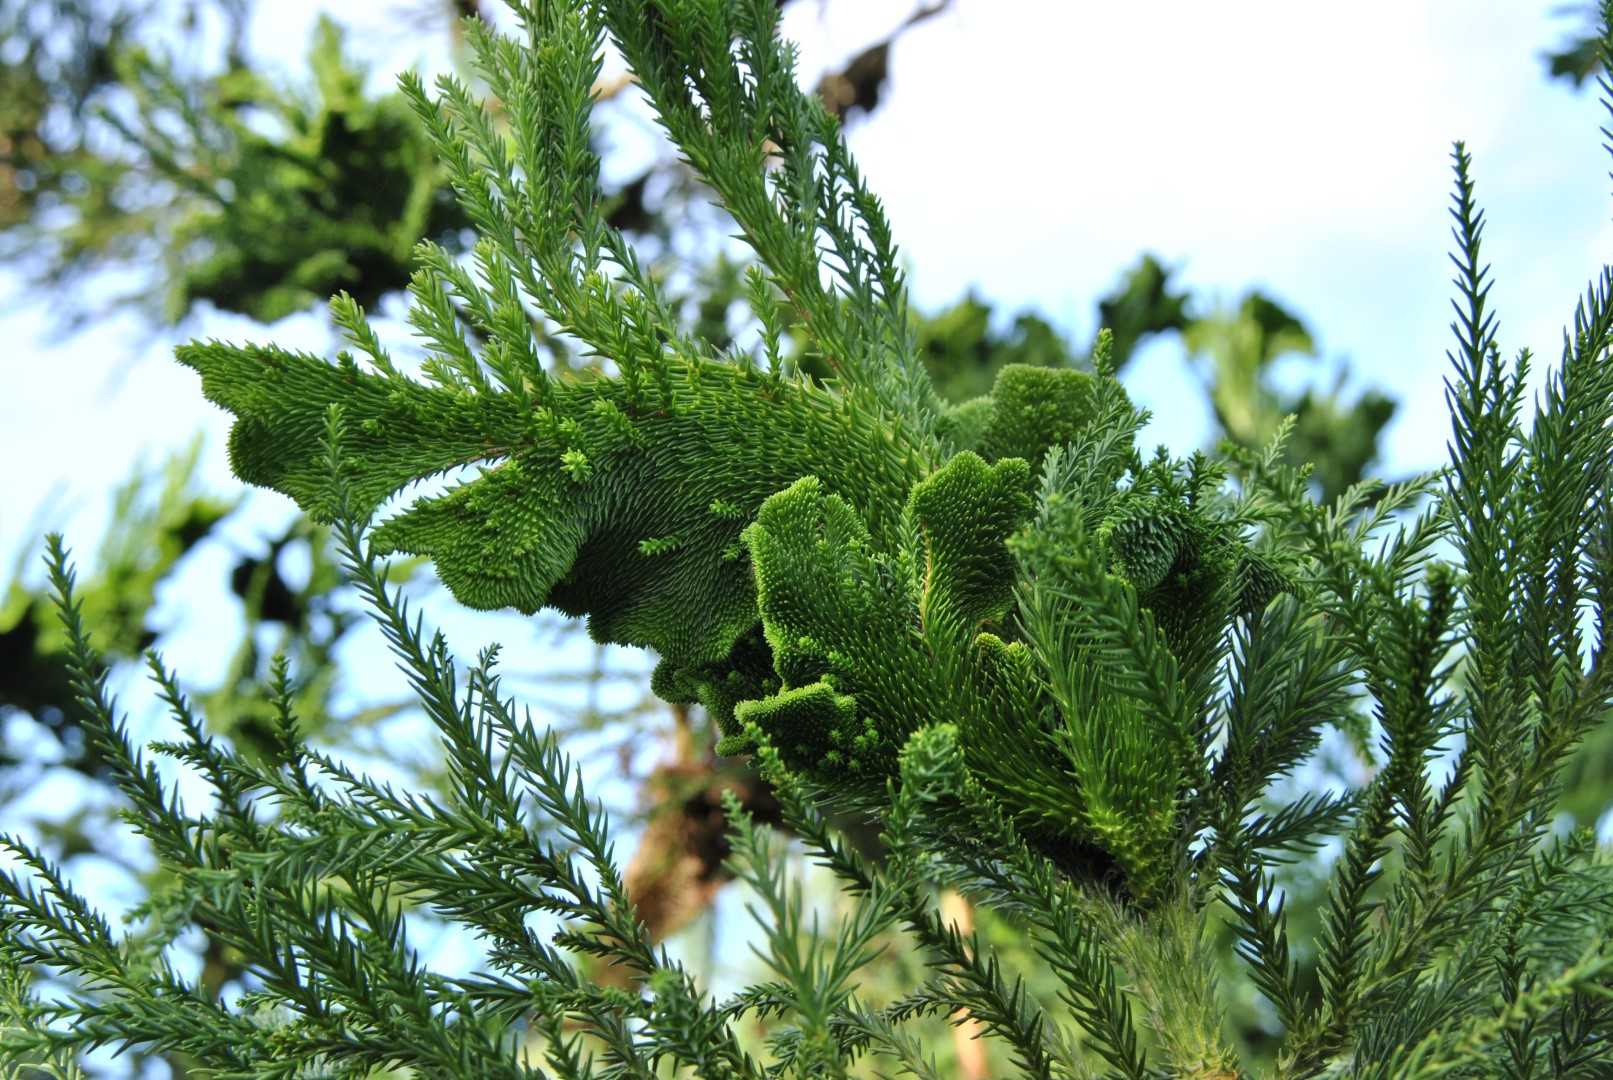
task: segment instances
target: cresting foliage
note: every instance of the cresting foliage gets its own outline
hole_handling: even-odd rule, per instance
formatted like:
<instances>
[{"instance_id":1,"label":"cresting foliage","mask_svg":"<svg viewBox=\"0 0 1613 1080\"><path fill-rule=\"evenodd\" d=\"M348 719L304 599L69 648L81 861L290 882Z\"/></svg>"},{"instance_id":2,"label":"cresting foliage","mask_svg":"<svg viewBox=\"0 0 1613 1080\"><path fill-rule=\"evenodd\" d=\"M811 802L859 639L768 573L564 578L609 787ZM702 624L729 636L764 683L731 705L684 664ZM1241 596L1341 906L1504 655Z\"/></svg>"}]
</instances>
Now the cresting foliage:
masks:
<instances>
[{"instance_id":1,"label":"cresting foliage","mask_svg":"<svg viewBox=\"0 0 1613 1080\"><path fill-rule=\"evenodd\" d=\"M1613 272L1604 271L1581 302L1530 424L1522 422L1528 354L1501 360L1467 152L1455 148L1456 340L1447 395L1453 422L1450 467L1399 487L1359 484L1323 506L1281 447L1178 460L1137 446L1144 415L1126 399L1102 337L1090 370L1005 366L988 396L944 405L922 364L888 225L817 98L800 91L772 0L579 0L520 6L522 40L469 26L489 104L453 78L402 84L480 238L469 260L423 244L409 318L430 355L419 377L401 371L349 296L331 306L353 349L332 361L264 346L195 343L179 351L209 398L236 414L230 456L241 479L283 492L336 531L353 573L443 738L453 789L446 801L392 791L311 750L300 738L287 672L270 689L282 745L249 761L209 737L158 660L151 667L187 738L158 748L203 773L219 798L212 814L189 815L127 741L80 616L64 551L51 560L87 726L176 884L144 911L149 927L118 937L36 852L12 843L29 872L0 879L0 921L18 1063L110 1043L172 1049L219 1076L361 1075L399 1065L423 1076L649 1076L672 1066L698 1076L839 1075L867 1064L935 1076L905 1022L968 1012L1028 1076L1235 1076L1245 1069L1222 1027L1209 924L1229 920L1240 958L1282 1030L1275 1075L1600 1075L1613 1068L1613 877L1591 838L1550 832L1563 756L1609 709L1606 602L1613 572ZM717 1003L646 937L627 902L603 820L557 746L499 693L493 651L463 674L389 591L378 556L425 555L461 603L584 615L595 639L654 650L656 693L712 716L727 754L749 754L777 791L786 825L844 884L851 913L833 933L808 925L766 834L733 804L735 871L763 897L771 980ZM660 286L605 218L588 117L607 39L625 56L672 142L713 191L755 253L748 288L758 343L720 353L682 331ZM935 910L934 886L950 885L1022 926L1064 990L1045 1003ZM1274 798L1328 731L1369 725L1378 737L1374 776L1361 790ZM247 956L256 987L240 1002L211 1001L174 972L162 948L194 923ZM474 931L489 950L486 972L455 980L424 970L406 941L404 906L421 905ZM1292 943L1276 866L1338 834L1342 845L1315 942ZM856 975L898 931L924 950L931 977L891 1003L861 1000ZM610 374L569 372L545 360L554 333L611 362ZM565 951L613 960L633 975L628 992L580 979ZM879 819L877 860L842 839L826 810ZM379 508L418 480L448 472L452 483L368 528ZM77 995L59 1004L30 996L29 971L65 976ZM817 380L793 364L787 339L801 340L832 374ZM749 1015L775 1023L765 1054L739 1037ZM532 929L535 912L563 920L549 939Z\"/></svg>"}]
</instances>

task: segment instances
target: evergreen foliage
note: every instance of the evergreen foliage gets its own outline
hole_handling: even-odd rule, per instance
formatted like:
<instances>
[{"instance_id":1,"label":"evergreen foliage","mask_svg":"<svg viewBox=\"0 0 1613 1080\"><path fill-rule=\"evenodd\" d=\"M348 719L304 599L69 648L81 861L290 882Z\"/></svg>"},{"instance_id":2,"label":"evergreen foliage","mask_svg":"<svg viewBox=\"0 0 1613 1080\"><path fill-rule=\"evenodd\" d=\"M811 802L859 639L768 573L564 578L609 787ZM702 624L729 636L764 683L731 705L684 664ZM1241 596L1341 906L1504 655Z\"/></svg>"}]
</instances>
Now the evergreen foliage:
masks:
<instances>
[{"instance_id":1,"label":"evergreen foliage","mask_svg":"<svg viewBox=\"0 0 1613 1080\"><path fill-rule=\"evenodd\" d=\"M331 303L353 349L332 361L264 346L197 343L180 350L208 397L236 415L230 459L242 479L281 491L334 531L345 562L441 738L450 774L443 795L397 792L310 746L286 663L263 690L274 717L266 753L244 754L210 735L158 657L150 671L184 738L152 747L206 779L215 804L197 814L126 737L61 543L48 559L73 693L87 731L174 882L118 934L36 850L8 840L20 871L0 876L0 1003L9 1019L0 1062L74 1071L73 1055L105 1045L171 1050L218 1076L368 1075L395 1068L426 1076L833 1076L868 1067L938 1075L904 1025L963 1012L1033 1077L1240 1076L1245 1067L1226 1032L1209 927L1220 919L1283 1031L1271 1070L1279 1076L1598 1075L1613 1068L1613 869L1588 835L1551 830L1564 760L1613 705L1606 609L1613 565L1613 269L1587 290L1532 418L1523 417L1529 353L1501 360L1469 154L1457 143L1450 467L1397 486L1356 483L1320 504L1280 425L1264 447L1178 460L1136 446L1143 416L1120 389L1115 335L1099 335L1090 369L1008 363L985 394L951 404L925 369L890 230L820 100L800 90L773 0L560 0L519 5L520 41L468 23L479 72L508 126L456 78L402 84L479 238L468 260L428 241L419 249L410 320L430 354L416 377L389 356L351 295ZM732 871L758 895L769 978L718 1002L646 934L629 901L604 818L555 740L501 692L494 648L464 671L393 592L379 557L424 555L464 604L584 614L596 639L655 650L657 693L704 708L773 786L782 821L843 886L848 908L833 930L807 918L767 832L731 800ZM607 39L628 61L673 143L728 210L758 260L747 279L756 344L718 347L681 327L668 297L606 215L588 117ZM1316 985L1301 980L1276 865L1337 835L1341 844L1315 939ZM1038 999L986 943L939 916L935 887L951 887L1021 927L1059 986L1057 1001ZM1310 757L1327 729L1375 733L1379 768L1361 790L1264 801ZM240 1000L215 1000L175 971L165 948L195 924L243 955L253 983ZM468 928L487 951L482 971L453 979L425 968L409 941L416 908ZM920 948L929 974L894 1002L867 1000L858 979L896 935ZM1242 313L1261 335L1242 355L1256 372L1296 330L1279 308L1257 299ZM830 812L878 822L877 853L852 846ZM555 335L603 361L595 371L552 362ZM620 966L626 989L584 979L575 956ZM744 1038L744 1018L773 1021L765 1047ZM803 338L816 376L784 348L787 335ZM1173 319L1130 321L1125 346ZM442 494L402 493L446 473ZM1601 47L1613 55L1613 3Z\"/></svg>"}]
</instances>

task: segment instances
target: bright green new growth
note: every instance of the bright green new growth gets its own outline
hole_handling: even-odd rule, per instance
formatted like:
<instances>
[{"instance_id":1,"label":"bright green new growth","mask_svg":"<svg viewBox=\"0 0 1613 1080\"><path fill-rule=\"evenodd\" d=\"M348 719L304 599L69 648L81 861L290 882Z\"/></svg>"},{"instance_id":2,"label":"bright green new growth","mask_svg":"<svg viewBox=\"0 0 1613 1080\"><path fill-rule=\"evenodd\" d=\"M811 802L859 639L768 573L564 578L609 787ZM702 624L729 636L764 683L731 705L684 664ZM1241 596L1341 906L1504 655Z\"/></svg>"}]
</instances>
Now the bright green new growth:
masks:
<instances>
[{"instance_id":1,"label":"bright green new growth","mask_svg":"<svg viewBox=\"0 0 1613 1080\"><path fill-rule=\"evenodd\" d=\"M339 402L352 419L342 451L351 465L351 496L368 512L412 480L473 463L487 466L445 494L420 500L376 529L377 550L430 556L457 599L476 608L513 607L528 613L546 605L587 618L595 639L654 648L663 658L667 683L706 679L757 621L754 584L740 541L746 518L771 494L804 474L822 475L864 509L885 538L895 535L899 505L918 470L912 453L895 446L871 423L858 424L835 398L819 389L719 363L665 359L652 382L634 389L622 379L589 375L550 386L546 402L508 391L425 385L393 373L377 374L278 351L207 345L181 349L181 360L203 371L205 392L240 416L231 439L232 462L241 478L289 493L316 517L328 519L334 509L331 477L321 472L318 433L325 407Z\"/></svg>"},{"instance_id":2,"label":"bright green new growth","mask_svg":"<svg viewBox=\"0 0 1613 1080\"><path fill-rule=\"evenodd\" d=\"M784 692L771 698L740 704L735 717L737 729L719 748L726 753L752 748L741 732L752 722L778 746L788 762L828 780L882 779L893 771L895 756L908 735L927 721L968 707L973 695L966 649L981 624L1004 616L1010 598L1005 537L1029 511L1024 462L1013 458L990 467L967 451L915 486L906 513L917 545L882 550L854 508L809 476L768 500L744 536L754 559L763 627Z\"/></svg>"},{"instance_id":3,"label":"bright green new growth","mask_svg":"<svg viewBox=\"0 0 1613 1080\"><path fill-rule=\"evenodd\" d=\"M337 504L318 438L326 407L344 409L345 491L368 512L414 480L474 463L485 467L444 494L420 499L375 529L376 551L428 555L457 598L473 607L555 608L586 617L596 640L650 647L663 658L653 685L667 699L704 703L727 733L723 753L751 750L750 724L776 742L787 761L824 783L879 788L908 735L939 717L959 717L967 737L1014 732L1018 744L1047 721L1036 691L994 692L990 643L1012 638L1016 559L1007 544L1032 518L1030 459L1086 430L1094 418L1095 375L1010 366L1001 373L996 394L969 405L986 417L979 450L1015 452L992 463L965 449L925 475L919 450L899 442L832 389L716 360L658 357L634 387L624 376L545 377L543 396L492 383L420 382L387 368L217 343L184 347L180 359L202 372L205 393L238 414L229 449L241 478L288 493L318 518L329 520ZM1090 545L1105 552L1106 569L1158 600L1163 619L1219 637L1199 608L1236 573L1236 557L1215 546L1216 526L1168 495L1111 489ZM1049 843L1063 847L1124 826L1089 827L1080 795L1082 765L1048 784L1068 789L1055 818L1001 790L1012 812L1038 816ZM1157 845L1129 861L1159 874L1165 855ZM1016 541L1022 549L1070 539L1032 532ZM1168 796L1178 779L1175 763L1155 761Z\"/></svg>"},{"instance_id":4,"label":"bright green new growth","mask_svg":"<svg viewBox=\"0 0 1613 1080\"><path fill-rule=\"evenodd\" d=\"M1100 397L1126 412L1118 385L1082 372L1008 366L991 396L963 406L980 421L975 445L926 470L925 448L942 438L901 440L853 395L733 362L659 353L624 365L631 374L554 377L534 366L520 382L442 366L431 384L409 378L384 361L368 372L346 355L333 365L315 357L214 343L183 348L179 358L202 373L204 392L239 416L229 448L240 477L287 493L321 520L333 516L336 498L317 435L330 404L344 408L345 491L367 513L414 480L475 463L480 474L404 509L374 530L376 551L428 555L455 596L473 607L555 608L586 617L596 640L653 648L663 658L653 685L664 698L705 704L726 733L722 753L752 750L751 726L775 742L787 762L829 786L880 790L907 736L939 718L956 718L984 776L1021 769L1000 755L1042 742L1044 728L1074 725L1092 733L1064 744L1067 760L1043 780L1053 807L1009 785L990 786L1014 816L1035 818L1034 836L1049 850L1112 848L1128 872L1156 881L1170 861L1167 830L1139 825L1152 839L1142 845L1123 814L1096 821L1082 790L1099 783L1104 742L1127 739L1127 723L1154 753L1139 770L1102 773L1105 788L1138 784L1148 797L1104 796L1169 809L1182 765L1145 734L1147 718L1107 709L1100 740L1096 715L1058 718L1030 665L999 646L1020 634L1012 613L1018 563L1008 544L1033 515L1031 467L1053 448L1089 433ZM1094 549L1118 588L1135 590L1177 634L1218 640L1233 609L1220 600L1252 557L1168 482L1154 483L1158 462L1129 487L1092 493L1100 512L1090 537L1048 520L1016 541L1020 551Z\"/></svg>"},{"instance_id":5,"label":"bright green new growth","mask_svg":"<svg viewBox=\"0 0 1613 1080\"><path fill-rule=\"evenodd\" d=\"M989 396L943 409L914 356L902 288L879 205L862 187L828 119L805 94L784 93L768 5L713 6L683 42L678 19L617 22L613 5L533 15L531 48L472 32L489 89L512 110L508 132L455 80L442 79L436 100L404 81L482 235L473 271L427 246L410 319L429 350L424 381L402 374L347 298L333 311L369 364L212 343L180 349L209 397L238 416L229 449L238 476L290 495L319 520L334 516L334 491L317 436L329 405L344 409L345 491L365 514L416 480L474 465L480 473L405 508L375 528L375 550L429 556L455 597L473 607L584 614L595 640L652 648L662 658L652 685L667 700L704 704L723 731L722 753L750 752L763 735L793 768L845 794L881 792L909 735L933 722L954 721L986 788L1047 852L1114 855L1134 886L1164 880L1190 734L1182 718L1059 699L1027 649L1015 599L1023 566L1056 578L1058 559L1089 551L1096 583L1135 597L1188 668L1210 667L1231 617L1259 609L1280 582L1165 460L1145 466L1130 448L1137 417L1109 374L1008 365ZM602 220L586 118L602 20L609 17L672 136L717 191L763 262L751 285L766 365L681 336L627 246ZM1120 424L1124 466L1078 497L1082 524L1035 510L1033 477L1059 448ZM614 372L567 373L543 362L533 310L615 366ZM776 341L790 325L830 362L836 377L824 385L786 371ZM826 247L841 283L829 291L803 245ZM715 39L741 41L740 62L709 53ZM1139 758L1115 767L1111 746L1137 745ZM780 148L776 164L748 148L764 137ZM1003 779L1038 774L1037 791ZM708 100L697 110L684 78Z\"/></svg>"}]
</instances>

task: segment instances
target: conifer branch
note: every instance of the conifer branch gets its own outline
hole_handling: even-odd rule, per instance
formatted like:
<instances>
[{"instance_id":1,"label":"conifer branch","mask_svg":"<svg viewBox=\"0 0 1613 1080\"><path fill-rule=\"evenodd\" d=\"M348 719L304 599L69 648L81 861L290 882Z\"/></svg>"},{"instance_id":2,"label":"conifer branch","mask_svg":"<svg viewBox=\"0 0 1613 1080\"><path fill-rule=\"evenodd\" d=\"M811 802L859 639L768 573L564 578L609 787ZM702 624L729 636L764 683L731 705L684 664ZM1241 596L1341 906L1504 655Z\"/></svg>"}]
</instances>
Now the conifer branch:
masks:
<instances>
[{"instance_id":1,"label":"conifer branch","mask_svg":"<svg viewBox=\"0 0 1613 1080\"><path fill-rule=\"evenodd\" d=\"M394 359L352 295L337 295L330 316L352 351L325 358L211 341L180 350L208 397L235 414L229 454L240 477L285 493L333 529L342 560L442 748L440 787L402 791L305 742L290 665L277 660L258 704L270 731L251 755L217 732L154 652L146 669L178 735L137 750L114 700L60 539L48 546L74 706L165 878L118 933L38 847L7 838L0 893L0 1068L75 1070L83 1052L103 1045L185 1055L200 1071L265 1079L401 1071L423 1076L837 1076L887 1066L921 1078L940 1071L922 1032L963 1017L1033 1078L1237 1076L1209 919L1230 918L1232 954L1281 1027L1277 1075L1588 1075L1607 1067L1613 874L1589 835L1548 841L1568 753L1613 707L1606 599L1613 586L1613 271L1603 270L1578 305L1531 422L1522 419L1530 352L1502 362L1469 155L1456 144L1450 467L1394 486L1362 481L1318 506L1311 468L1290 460L1285 423L1262 451L1145 456L1107 332L1086 370L1008 363L984 396L945 407L925 371L888 222L821 103L801 89L773 0L533 0L516 4L516 38L473 22L465 36L494 109L454 77L402 87L480 239L465 253L423 244L408 317L427 354L416 374ZM721 755L752 754L788 828L851 901L831 930L812 920L781 843L731 796L726 868L754 893L762 976L720 1003L651 936L616 861L610 820L558 739L503 690L496 645L462 665L391 583L382 556L427 555L456 598L472 606L586 615L595 638L655 650L654 693L711 721ZM755 354L699 339L607 215L590 125L607 42L618 48L678 151L716 195L757 257L742 277L760 332ZM1377 772L1361 789L1281 795L1283 778L1305 779L1326 728L1362 734L1378 729ZM192 927L240 959L241 995L187 982L167 952ZM482 946L478 970L451 978L428 969L411 943L417 920L452 926ZM1305 879L1281 867L1341 831L1315 942L1301 940ZM885 999L865 989L891 933L912 939L925 970ZM957 926L936 907L937 887L969 897L1015 945ZM189 807L146 754L161 754L207 785L208 807ZM451 481L371 528L378 507L423 478ZM861 851L830 820L831 810L879 824ZM1255 314L1292 336L1296 321L1265 300ZM604 986L579 961L616 969Z\"/></svg>"},{"instance_id":2,"label":"conifer branch","mask_svg":"<svg viewBox=\"0 0 1613 1080\"><path fill-rule=\"evenodd\" d=\"M770 743L761 739L756 753L763 772L774 782L784 820L822 864L831 870L855 896L865 897L884 887L894 890L900 898L898 908L903 926L934 959L938 979L931 1002L950 1002L948 1010L963 1009L989 1032L1005 1038L1014 1049L1016 1065L1032 1077L1071 1076L1073 1056L1064 1036L1033 1001L1020 977L1008 982L991 950L974 934L964 935L944 919L920 890L918 881L898 868L894 881L884 876L837 837L799 777L789 771ZM887 1010L887 1017L896 1022L936 1006L916 1003ZM851 1050L867 1043L856 1031L858 1025L841 1023ZM889 821L900 833L906 826L899 815Z\"/></svg>"}]
</instances>

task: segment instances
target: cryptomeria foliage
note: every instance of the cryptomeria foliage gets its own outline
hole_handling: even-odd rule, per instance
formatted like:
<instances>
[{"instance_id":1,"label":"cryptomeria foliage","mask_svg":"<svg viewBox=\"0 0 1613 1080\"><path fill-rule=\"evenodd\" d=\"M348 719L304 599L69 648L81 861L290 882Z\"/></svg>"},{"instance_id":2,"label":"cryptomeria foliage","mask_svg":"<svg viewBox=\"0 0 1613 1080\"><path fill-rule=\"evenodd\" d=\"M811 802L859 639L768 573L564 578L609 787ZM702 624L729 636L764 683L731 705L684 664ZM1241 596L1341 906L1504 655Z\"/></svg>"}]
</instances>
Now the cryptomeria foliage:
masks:
<instances>
[{"instance_id":1,"label":"cryptomeria foliage","mask_svg":"<svg viewBox=\"0 0 1613 1080\"><path fill-rule=\"evenodd\" d=\"M277 717L272 752L244 756L209 736L160 659L149 666L185 737L153 748L199 773L216 796L205 814L183 804L125 736L59 543L49 561L83 722L175 883L117 934L38 853L12 842L23 870L0 881L10 1060L72 1071L74 1054L100 1045L157 1047L219 1076L365 1075L399 1067L423 1076L841 1075L866 1068L938 1074L905 1025L915 1017L969 1015L1027 1076L1238 1076L1206 928L1222 919L1283 1032L1277 1075L1599 1075L1613 1067L1613 874L1587 835L1551 831L1561 763L1610 705L1606 605L1613 578L1613 270L1587 291L1531 420L1523 420L1529 355L1501 360L1468 153L1455 147L1456 310L1450 467L1394 488L1358 483L1324 506L1282 446L1177 460L1136 446L1143 420L1115 380L1112 342L1101 337L1091 371L1009 364L986 395L949 405L925 372L889 227L819 100L800 90L772 0L577 0L519 6L522 40L470 26L480 74L503 119L456 79L402 84L480 238L468 261L423 244L410 319L430 354L418 378L404 372L345 294L332 307L356 354L322 357L212 342L180 350L209 397L237 415L231 458L242 479L284 492L334 529L348 566L441 736L450 774L445 797L394 791L306 743L284 664L264 692ZM709 711L730 754L753 754L795 836L845 886L846 917L830 930L807 918L768 834L732 803L734 869L759 895L769 979L718 1001L648 938L630 906L602 815L556 742L501 693L494 649L463 671L388 587L382 555L424 555L462 603L584 615L596 639L654 649L658 694ZM682 328L660 286L605 217L588 117L607 39L625 56L673 143L721 201L759 261L748 278L757 345L719 351ZM1363 789L1270 803L1270 787L1302 766L1327 730L1366 723L1378 735L1379 768ZM1316 942L1317 985L1300 980L1274 865L1335 835L1340 843ZM1037 1000L985 943L938 915L939 884L1022 926L1062 988L1058 1002ZM163 951L188 926L202 926L245 958L251 990L219 1001L184 980ZM428 909L478 935L487 961L476 975L449 978L422 965L406 934L409 910ZM865 1000L858 977L895 933L922 949L929 974L895 1002ZM558 333L609 363L581 374L548 361L546 339ZM620 965L628 989L587 980L567 952ZM450 486L371 519L415 480L447 473ZM879 822L874 854L840 835L848 814ZM772 1022L765 1047L745 1038L749 1018ZM783 343L807 340L817 377Z\"/></svg>"}]
</instances>

